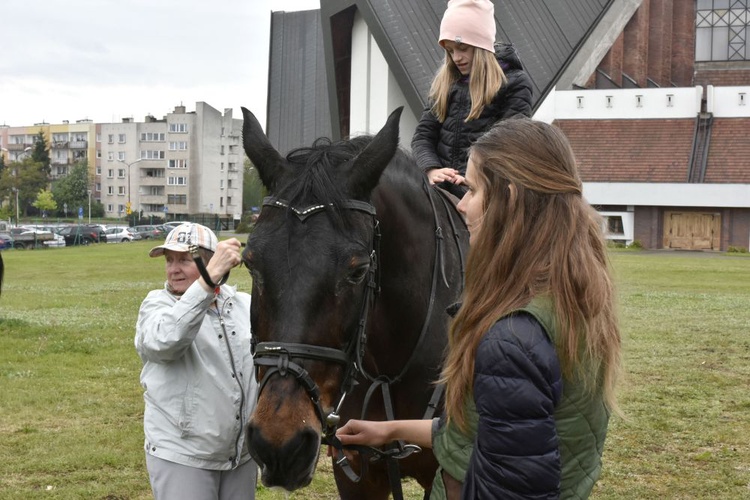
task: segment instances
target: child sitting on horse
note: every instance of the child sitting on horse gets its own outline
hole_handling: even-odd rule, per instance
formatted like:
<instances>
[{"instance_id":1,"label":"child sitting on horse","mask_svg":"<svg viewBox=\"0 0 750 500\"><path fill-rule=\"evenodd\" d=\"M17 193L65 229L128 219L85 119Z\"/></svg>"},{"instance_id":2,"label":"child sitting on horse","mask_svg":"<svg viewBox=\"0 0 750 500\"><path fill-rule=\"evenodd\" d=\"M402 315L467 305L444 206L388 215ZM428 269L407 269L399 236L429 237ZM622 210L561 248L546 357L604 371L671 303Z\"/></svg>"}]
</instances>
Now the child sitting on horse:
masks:
<instances>
[{"instance_id":1,"label":"child sitting on horse","mask_svg":"<svg viewBox=\"0 0 750 500\"><path fill-rule=\"evenodd\" d=\"M466 168L468 147L496 122L517 115L531 116L532 83L524 69L514 47L510 44L495 44L496 29L493 3L488 0L451 0L441 21L439 43L445 50L444 62L433 80L429 94L430 105L423 113L414 134L411 145L417 164L425 171L431 184L436 184L461 198L465 191L463 184Z\"/></svg>"}]
</instances>

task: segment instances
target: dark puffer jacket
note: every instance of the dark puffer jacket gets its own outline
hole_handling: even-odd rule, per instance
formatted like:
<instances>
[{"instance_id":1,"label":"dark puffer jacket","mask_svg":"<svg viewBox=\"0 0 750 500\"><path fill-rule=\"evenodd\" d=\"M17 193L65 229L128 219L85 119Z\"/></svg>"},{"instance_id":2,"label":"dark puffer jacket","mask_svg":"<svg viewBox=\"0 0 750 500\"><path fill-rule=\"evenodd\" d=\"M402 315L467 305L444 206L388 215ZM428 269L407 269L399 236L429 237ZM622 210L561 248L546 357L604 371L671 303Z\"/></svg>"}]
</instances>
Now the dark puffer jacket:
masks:
<instances>
[{"instance_id":1,"label":"dark puffer jacket","mask_svg":"<svg viewBox=\"0 0 750 500\"><path fill-rule=\"evenodd\" d=\"M601 460L608 424L608 414L600 394L589 394L580 381L563 379L555 347L557 331L554 309L548 297L537 297L527 306L495 323L482 339L477 349L474 374L473 401L467 401L466 411L469 433L465 434L443 418L433 433L433 451L441 466L433 484L431 500L443 500L447 497L442 478L442 470L463 483L462 499L584 499L589 496L601 470Z\"/></svg>"},{"instance_id":2,"label":"dark puffer jacket","mask_svg":"<svg viewBox=\"0 0 750 500\"><path fill-rule=\"evenodd\" d=\"M412 139L412 151L419 167L426 171L433 168L454 168L463 176L466 170L468 147L496 122L517 115L531 116L532 82L525 71L514 47L510 44L495 44L495 54L505 73L508 80L496 95L491 103L485 107L478 118L467 122L465 120L471 109L468 77L455 82L450 90L448 112L445 120L442 124L429 108L425 109Z\"/></svg>"},{"instance_id":3,"label":"dark puffer jacket","mask_svg":"<svg viewBox=\"0 0 750 500\"><path fill-rule=\"evenodd\" d=\"M462 499L502 498L507 499L587 499L601 472L601 461L609 416L600 393L589 393L582 382L562 377L555 347L557 336L557 323L551 301L548 297L538 297L520 311L497 322L480 342L475 363L474 397L478 416L477 440L466 474Z\"/></svg>"}]
</instances>

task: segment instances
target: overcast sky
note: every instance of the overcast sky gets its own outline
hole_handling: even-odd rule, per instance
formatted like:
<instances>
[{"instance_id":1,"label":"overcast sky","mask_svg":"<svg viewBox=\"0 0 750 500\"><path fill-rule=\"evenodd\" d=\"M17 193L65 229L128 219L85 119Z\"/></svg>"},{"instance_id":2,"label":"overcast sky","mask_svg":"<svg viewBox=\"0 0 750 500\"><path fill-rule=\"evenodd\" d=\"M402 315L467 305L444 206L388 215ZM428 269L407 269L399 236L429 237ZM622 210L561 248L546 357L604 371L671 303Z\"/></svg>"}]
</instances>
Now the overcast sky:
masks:
<instances>
[{"instance_id":1,"label":"overcast sky","mask_svg":"<svg viewBox=\"0 0 750 500\"><path fill-rule=\"evenodd\" d=\"M89 118L95 122L120 122L125 116L141 122L148 113L160 118L181 104L193 112L197 101L204 101L216 109L235 108L235 118L241 117L240 106L245 106L257 115L261 123L265 124L270 20L271 11L291 11L319 9L319 0L1 0L0 5L0 125L23 126L41 122L57 124Z\"/></svg>"}]
</instances>

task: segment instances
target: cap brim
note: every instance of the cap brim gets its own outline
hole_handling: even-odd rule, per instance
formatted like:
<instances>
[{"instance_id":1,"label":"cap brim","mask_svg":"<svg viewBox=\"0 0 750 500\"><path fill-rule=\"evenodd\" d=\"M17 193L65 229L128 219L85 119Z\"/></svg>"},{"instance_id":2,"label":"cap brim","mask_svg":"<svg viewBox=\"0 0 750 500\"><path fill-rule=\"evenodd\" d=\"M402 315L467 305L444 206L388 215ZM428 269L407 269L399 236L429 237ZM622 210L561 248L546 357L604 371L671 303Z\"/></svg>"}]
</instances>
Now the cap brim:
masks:
<instances>
[{"instance_id":1,"label":"cap brim","mask_svg":"<svg viewBox=\"0 0 750 500\"><path fill-rule=\"evenodd\" d=\"M174 243L176 244L166 244L155 247L150 250L149 255L151 257L155 257L162 256L166 250L170 250L178 252L189 252L189 246L185 244Z\"/></svg>"}]
</instances>

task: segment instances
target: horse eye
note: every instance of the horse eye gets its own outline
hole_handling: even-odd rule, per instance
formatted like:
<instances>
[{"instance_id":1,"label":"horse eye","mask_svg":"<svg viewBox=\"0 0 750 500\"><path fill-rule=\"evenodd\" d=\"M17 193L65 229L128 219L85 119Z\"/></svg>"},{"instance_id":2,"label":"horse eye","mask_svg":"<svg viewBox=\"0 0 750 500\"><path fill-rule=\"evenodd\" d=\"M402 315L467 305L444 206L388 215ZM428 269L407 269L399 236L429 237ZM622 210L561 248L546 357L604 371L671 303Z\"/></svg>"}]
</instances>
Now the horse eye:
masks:
<instances>
[{"instance_id":1,"label":"horse eye","mask_svg":"<svg viewBox=\"0 0 750 500\"><path fill-rule=\"evenodd\" d=\"M355 285L361 283L367 274L369 270L369 263L363 264L354 269L350 274L347 279L350 284Z\"/></svg>"},{"instance_id":2,"label":"horse eye","mask_svg":"<svg viewBox=\"0 0 750 500\"><path fill-rule=\"evenodd\" d=\"M260 287L264 286L263 285L263 279L261 274L257 269L250 267L249 272L254 284L258 285Z\"/></svg>"}]
</instances>

